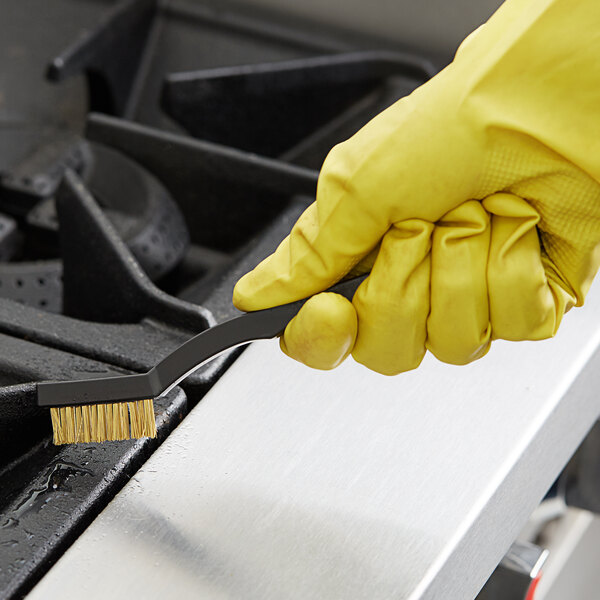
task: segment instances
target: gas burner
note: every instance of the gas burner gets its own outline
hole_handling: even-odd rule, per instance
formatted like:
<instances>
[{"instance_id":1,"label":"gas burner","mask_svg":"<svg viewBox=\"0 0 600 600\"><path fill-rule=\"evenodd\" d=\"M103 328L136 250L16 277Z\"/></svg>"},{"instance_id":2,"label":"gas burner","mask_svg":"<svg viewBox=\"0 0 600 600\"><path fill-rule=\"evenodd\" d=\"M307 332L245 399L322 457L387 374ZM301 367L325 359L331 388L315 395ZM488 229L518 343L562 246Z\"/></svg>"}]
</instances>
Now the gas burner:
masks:
<instances>
[{"instance_id":1,"label":"gas burner","mask_svg":"<svg viewBox=\"0 0 600 600\"><path fill-rule=\"evenodd\" d=\"M59 259L58 224L55 202L55 193L66 169L71 168L80 174L84 183L103 209L121 237L125 241L140 265L152 280L157 280L169 273L181 260L187 249L189 236L184 220L177 206L163 186L153 175L122 154L99 144L91 144L83 140L73 140L72 144L43 146L5 175L0 184L0 209L4 222L0 221L0 250L3 261L0 265L0 296L52 312L60 312L62 308L62 267Z\"/></svg>"}]
</instances>

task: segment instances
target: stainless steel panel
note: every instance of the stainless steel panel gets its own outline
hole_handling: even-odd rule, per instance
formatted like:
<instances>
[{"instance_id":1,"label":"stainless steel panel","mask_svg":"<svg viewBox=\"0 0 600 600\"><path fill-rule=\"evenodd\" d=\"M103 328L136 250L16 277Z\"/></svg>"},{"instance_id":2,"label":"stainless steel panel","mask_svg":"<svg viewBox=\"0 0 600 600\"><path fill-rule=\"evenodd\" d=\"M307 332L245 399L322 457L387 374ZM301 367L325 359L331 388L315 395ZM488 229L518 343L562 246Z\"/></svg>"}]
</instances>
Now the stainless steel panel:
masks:
<instances>
[{"instance_id":1,"label":"stainless steel panel","mask_svg":"<svg viewBox=\"0 0 600 600\"><path fill-rule=\"evenodd\" d=\"M468 367L448 367L429 356L418 370L392 378L377 375L350 361L333 372L314 372L281 355L275 341L256 343L243 355L33 591L29 599L133 597L156 598L333 599L337 598L472 600L517 535L531 512L600 413L600 287L594 286L585 308L570 312L555 340L516 344L497 342L487 357Z\"/></svg>"}]
</instances>

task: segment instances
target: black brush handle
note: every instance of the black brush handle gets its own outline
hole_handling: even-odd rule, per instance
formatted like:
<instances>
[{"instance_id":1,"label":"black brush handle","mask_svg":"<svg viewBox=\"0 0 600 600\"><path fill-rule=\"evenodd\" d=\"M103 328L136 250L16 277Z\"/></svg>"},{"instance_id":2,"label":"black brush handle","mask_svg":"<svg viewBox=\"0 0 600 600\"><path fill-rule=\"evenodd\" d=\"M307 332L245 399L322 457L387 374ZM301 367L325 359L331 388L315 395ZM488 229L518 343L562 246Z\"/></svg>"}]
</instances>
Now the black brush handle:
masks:
<instances>
[{"instance_id":1,"label":"black brush handle","mask_svg":"<svg viewBox=\"0 0 600 600\"><path fill-rule=\"evenodd\" d=\"M306 298L295 302L267 309L247 313L206 330L187 341L161 361L147 373L104 378L62 382L38 383L37 388L39 406L66 406L139 400L157 397L169 391L183 379L226 350L261 339L269 339L279 336L307 300ZM337 293L351 300L358 286L368 277L364 275L341 282L326 290L330 292Z\"/></svg>"},{"instance_id":2,"label":"black brush handle","mask_svg":"<svg viewBox=\"0 0 600 600\"><path fill-rule=\"evenodd\" d=\"M158 388L165 393L203 364L226 350L261 339L268 339L276 337L283 333L287 325L298 312L307 300L306 298L295 302L262 310L251 312L225 322L206 331L189 340L155 366L148 375L156 380ZM367 275L336 284L327 291L339 294L351 300L357 288Z\"/></svg>"}]
</instances>

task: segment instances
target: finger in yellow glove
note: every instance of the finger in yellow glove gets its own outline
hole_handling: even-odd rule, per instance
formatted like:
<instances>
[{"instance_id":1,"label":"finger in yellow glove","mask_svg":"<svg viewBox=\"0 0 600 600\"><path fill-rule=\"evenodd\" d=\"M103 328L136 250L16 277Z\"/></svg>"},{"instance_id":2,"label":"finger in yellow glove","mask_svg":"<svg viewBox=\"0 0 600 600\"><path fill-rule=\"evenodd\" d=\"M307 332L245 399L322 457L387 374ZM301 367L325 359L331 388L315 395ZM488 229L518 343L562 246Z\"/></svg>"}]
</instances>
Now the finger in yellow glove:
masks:
<instances>
[{"instance_id":1,"label":"finger in yellow glove","mask_svg":"<svg viewBox=\"0 0 600 600\"><path fill-rule=\"evenodd\" d=\"M508 0L496 14L464 42L452 64L417 90L376 117L349 140L335 147L326 159L319 179L316 202L305 211L276 252L238 282L233 301L242 310L257 310L319 293L353 270L371 271L351 302L324 293L313 297L287 327L281 347L291 356L315 368L334 368L351 352L355 359L376 371L390 375L418 367L427 348L443 361L464 364L485 355L493 339L536 340L554 335L566 310L582 303L600 263L600 13L594 0Z\"/></svg>"}]
</instances>

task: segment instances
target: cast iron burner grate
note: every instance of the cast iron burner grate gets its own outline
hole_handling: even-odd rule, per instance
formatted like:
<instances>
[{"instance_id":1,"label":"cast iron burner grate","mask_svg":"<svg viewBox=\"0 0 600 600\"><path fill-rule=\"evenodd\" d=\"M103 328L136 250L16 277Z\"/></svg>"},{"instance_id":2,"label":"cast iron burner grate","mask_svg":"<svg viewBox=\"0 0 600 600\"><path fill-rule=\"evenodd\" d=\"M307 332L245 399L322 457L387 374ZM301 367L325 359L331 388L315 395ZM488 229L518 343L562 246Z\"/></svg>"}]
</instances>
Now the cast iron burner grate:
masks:
<instances>
[{"instance_id":1,"label":"cast iron burner grate","mask_svg":"<svg viewBox=\"0 0 600 600\"><path fill-rule=\"evenodd\" d=\"M126 0L115 2L92 0L10 0L2 4L0 24L0 599L23 597L233 361L239 350L218 358L157 403L158 439L57 448L51 445L49 416L35 406L35 381L145 371L195 333L235 315L230 295L236 280L275 248L315 195L318 169L331 146L351 135L372 116L426 80L435 70L426 58L344 34L291 27L275 16L257 18L223 4Z\"/></svg>"}]
</instances>

